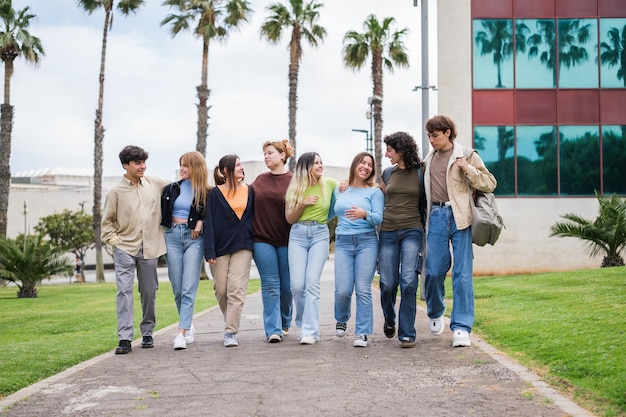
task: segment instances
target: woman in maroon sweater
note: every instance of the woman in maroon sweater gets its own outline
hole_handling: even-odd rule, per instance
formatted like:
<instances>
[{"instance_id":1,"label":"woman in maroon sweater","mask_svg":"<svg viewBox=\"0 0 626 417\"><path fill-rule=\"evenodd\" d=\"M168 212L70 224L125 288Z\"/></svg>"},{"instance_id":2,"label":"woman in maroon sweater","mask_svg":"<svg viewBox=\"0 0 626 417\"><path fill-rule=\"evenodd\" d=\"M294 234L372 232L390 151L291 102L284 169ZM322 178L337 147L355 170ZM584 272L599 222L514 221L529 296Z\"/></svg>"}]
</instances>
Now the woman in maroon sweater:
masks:
<instances>
[{"instance_id":1,"label":"woman in maroon sweater","mask_svg":"<svg viewBox=\"0 0 626 417\"><path fill-rule=\"evenodd\" d=\"M264 326L266 337L269 343L279 343L288 332L292 318L292 298L287 251L290 227L284 216L285 208L285 195L293 174L287 170L286 165L288 158L293 156L294 150L287 140L272 142L268 141L263 144L264 162L270 171L259 175L252 184L254 203L253 229L254 251L254 258L261 280Z\"/></svg>"}]
</instances>

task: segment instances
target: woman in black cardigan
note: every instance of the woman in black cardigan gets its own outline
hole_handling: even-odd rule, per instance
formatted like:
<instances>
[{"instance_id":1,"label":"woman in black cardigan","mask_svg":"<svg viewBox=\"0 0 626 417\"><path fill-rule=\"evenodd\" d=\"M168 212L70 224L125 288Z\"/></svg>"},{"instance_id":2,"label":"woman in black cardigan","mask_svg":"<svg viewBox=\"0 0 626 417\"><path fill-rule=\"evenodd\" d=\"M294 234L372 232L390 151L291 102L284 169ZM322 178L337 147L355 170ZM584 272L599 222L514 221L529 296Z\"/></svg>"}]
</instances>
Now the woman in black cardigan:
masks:
<instances>
[{"instance_id":1,"label":"woman in black cardigan","mask_svg":"<svg viewBox=\"0 0 626 417\"><path fill-rule=\"evenodd\" d=\"M204 252L213 276L215 293L219 306L225 318L225 327L224 346L231 347L239 345L237 337L243 305L246 295L253 250L253 199L252 188L243 183L245 169L236 155L226 155L220 159L219 164L214 170L215 187L210 191L207 201L207 211L204 236L205 240Z\"/></svg>"}]
</instances>

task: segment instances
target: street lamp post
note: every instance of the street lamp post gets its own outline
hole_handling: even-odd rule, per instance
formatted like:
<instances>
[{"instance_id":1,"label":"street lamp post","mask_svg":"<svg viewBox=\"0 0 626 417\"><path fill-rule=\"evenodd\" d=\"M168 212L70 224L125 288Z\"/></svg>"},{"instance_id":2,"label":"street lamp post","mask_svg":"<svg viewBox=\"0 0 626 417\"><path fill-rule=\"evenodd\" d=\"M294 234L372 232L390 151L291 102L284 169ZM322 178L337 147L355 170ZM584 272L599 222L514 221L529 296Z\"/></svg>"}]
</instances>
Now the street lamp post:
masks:
<instances>
[{"instance_id":1,"label":"street lamp post","mask_svg":"<svg viewBox=\"0 0 626 417\"><path fill-rule=\"evenodd\" d=\"M366 146L365 148L367 152L372 153L371 142L371 137L368 131L363 129L352 129L352 131L357 132L365 133L366 137Z\"/></svg>"},{"instance_id":2,"label":"street lamp post","mask_svg":"<svg viewBox=\"0 0 626 417\"><path fill-rule=\"evenodd\" d=\"M26 243L28 230L27 227L27 220L28 208L25 200L24 202L23 210L24 220L24 253L26 250Z\"/></svg>"}]
</instances>

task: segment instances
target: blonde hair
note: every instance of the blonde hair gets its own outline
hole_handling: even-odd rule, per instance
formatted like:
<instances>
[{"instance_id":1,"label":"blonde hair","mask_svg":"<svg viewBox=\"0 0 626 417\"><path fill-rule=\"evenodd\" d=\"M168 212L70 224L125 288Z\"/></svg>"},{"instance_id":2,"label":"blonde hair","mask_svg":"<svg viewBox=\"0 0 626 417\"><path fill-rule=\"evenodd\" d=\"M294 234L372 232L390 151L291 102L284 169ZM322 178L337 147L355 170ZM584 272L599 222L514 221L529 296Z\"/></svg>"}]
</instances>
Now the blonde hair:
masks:
<instances>
[{"instance_id":1,"label":"blonde hair","mask_svg":"<svg viewBox=\"0 0 626 417\"><path fill-rule=\"evenodd\" d=\"M208 194L209 187L208 178L208 171L205 159L201 153L196 151L192 151L184 154L179 158L179 164L187 166L189 169L189 178L191 185L192 196L195 196L194 203L195 208L199 210L201 206L204 207Z\"/></svg>"},{"instance_id":2,"label":"blonde hair","mask_svg":"<svg viewBox=\"0 0 626 417\"><path fill-rule=\"evenodd\" d=\"M285 153L285 157L282 163L286 164L287 160L294 155L294 149L287 138L279 141L266 141L262 146L262 150L265 151L267 147L271 146L275 148L279 153Z\"/></svg>"},{"instance_id":3,"label":"blonde hair","mask_svg":"<svg viewBox=\"0 0 626 417\"><path fill-rule=\"evenodd\" d=\"M290 185L287 192L288 205L292 209L298 206L304 199L304 195L307 188L317 183L322 183L322 178L318 178L311 172L314 165L315 157L321 158L319 154L315 152L309 152L301 155L298 159L296 166L295 174L292 178ZM321 186L322 199L325 199L325 191L323 186Z\"/></svg>"}]
</instances>

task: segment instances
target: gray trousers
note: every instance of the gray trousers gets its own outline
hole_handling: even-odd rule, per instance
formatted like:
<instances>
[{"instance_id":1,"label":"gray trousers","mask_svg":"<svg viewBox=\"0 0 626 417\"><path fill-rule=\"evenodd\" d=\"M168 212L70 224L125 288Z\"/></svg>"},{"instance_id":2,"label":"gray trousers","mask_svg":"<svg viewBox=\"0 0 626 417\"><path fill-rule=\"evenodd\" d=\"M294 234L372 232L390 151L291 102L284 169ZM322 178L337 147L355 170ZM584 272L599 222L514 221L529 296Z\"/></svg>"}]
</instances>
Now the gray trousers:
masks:
<instances>
[{"instance_id":1,"label":"gray trousers","mask_svg":"<svg viewBox=\"0 0 626 417\"><path fill-rule=\"evenodd\" d=\"M144 259L142 248L135 257L115 247L113 256L117 289L117 311L118 333L119 340L133 340L134 303L133 290L135 271L137 271L138 285L143 315L140 327L142 336L151 336L156 322L155 308L156 300L156 292L158 288L157 265L158 258Z\"/></svg>"}]
</instances>

